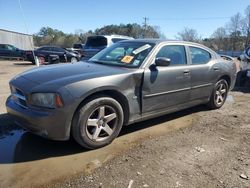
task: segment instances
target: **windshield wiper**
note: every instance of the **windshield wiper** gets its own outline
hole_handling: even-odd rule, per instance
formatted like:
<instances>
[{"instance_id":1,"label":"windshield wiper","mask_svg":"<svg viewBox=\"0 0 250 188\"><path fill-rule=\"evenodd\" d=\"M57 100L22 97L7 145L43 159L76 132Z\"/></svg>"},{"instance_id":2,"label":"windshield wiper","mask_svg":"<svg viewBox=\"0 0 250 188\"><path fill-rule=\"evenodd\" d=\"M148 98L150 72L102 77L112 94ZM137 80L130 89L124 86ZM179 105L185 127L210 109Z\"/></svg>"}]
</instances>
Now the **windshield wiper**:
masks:
<instances>
[{"instance_id":1,"label":"windshield wiper","mask_svg":"<svg viewBox=\"0 0 250 188\"><path fill-rule=\"evenodd\" d=\"M107 64L105 62L96 60L88 60L88 62L91 62L99 64Z\"/></svg>"}]
</instances>

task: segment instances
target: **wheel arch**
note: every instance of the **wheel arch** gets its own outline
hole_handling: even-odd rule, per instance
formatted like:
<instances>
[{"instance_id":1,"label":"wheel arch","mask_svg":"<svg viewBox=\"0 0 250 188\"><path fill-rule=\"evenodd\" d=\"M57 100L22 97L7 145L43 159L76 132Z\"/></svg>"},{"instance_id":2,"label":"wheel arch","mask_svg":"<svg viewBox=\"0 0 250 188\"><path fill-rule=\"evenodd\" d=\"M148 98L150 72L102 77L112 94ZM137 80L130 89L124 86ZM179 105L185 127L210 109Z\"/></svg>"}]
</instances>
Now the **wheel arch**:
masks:
<instances>
[{"instance_id":1,"label":"wheel arch","mask_svg":"<svg viewBox=\"0 0 250 188\"><path fill-rule=\"evenodd\" d=\"M73 122L76 116L76 112L85 104L94 99L101 97L110 97L116 100L121 106L123 110L124 118L124 124L127 124L129 120L129 113L130 115L129 104L128 99L119 91L111 89L105 89L107 90L95 91L93 92L84 97L78 105L74 112L71 123L72 122Z\"/></svg>"},{"instance_id":2,"label":"wheel arch","mask_svg":"<svg viewBox=\"0 0 250 188\"><path fill-rule=\"evenodd\" d=\"M222 79L226 80L227 84L228 84L228 88L230 88L231 83L231 79L229 75L222 75L217 81L221 80Z\"/></svg>"}]
</instances>

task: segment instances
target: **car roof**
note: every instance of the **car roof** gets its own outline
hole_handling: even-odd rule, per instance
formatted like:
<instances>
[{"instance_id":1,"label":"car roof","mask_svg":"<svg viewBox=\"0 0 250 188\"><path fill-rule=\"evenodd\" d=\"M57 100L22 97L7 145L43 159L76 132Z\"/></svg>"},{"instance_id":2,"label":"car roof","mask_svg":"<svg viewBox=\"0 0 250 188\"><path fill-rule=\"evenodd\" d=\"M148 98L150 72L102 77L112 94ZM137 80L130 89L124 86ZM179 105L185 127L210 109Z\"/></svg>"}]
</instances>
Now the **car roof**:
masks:
<instances>
[{"instance_id":1,"label":"car roof","mask_svg":"<svg viewBox=\"0 0 250 188\"><path fill-rule=\"evenodd\" d=\"M89 36L90 38L93 37L104 37L112 39L113 38L129 39L135 39L132 37L122 35L118 35L112 34L114 35L95 35Z\"/></svg>"},{"instance_id":2,"label":"car roof","mask_svg":"<svg viewBox=\"0 0 250 188\"><path fill-rule=\"evenodd\" d=\"M153 43L157 44L162 43L180 43L190 45L196 45L205 46L203 45L198 43L185 41L177 40L172 40L158 39L150 38L147 38L143 39L138 39L130 40L128 41L134 42L138 42ZM126 41L122 41L120 42L124 42Z\"/></svg>"},{"instance_id":3,"label":"car roof","mask_svg":"<svg viewBox=\"0 0 250 188\"><path fill-rule=\"evenodd\" d=\"M169 43L173 44L173 43L177 45L189 45L197 47L203 48L211 52L215 53L217 52L215 52L211 49L206 46L203 45L198 43L185 41L178 40L174 40L158 39L150 38L146 38L144 39L137 39L122 41L120 41L121 43L126 42L138 42L151 43L156 44L165 43L165 44Z\"/></svg>"}]
</instances>

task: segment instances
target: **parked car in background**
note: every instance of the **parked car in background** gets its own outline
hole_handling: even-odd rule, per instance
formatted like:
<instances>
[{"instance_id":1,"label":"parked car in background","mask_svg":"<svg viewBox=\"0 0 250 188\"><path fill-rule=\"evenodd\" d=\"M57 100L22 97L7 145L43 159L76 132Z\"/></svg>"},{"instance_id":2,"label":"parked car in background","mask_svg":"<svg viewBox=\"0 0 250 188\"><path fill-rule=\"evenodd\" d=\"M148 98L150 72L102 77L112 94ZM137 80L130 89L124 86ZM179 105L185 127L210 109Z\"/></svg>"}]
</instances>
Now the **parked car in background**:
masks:
<instances>
[{"instance_id":1,"label":"parked car in background","mask_svg":"<svg viewBox=\"0 0 250 188\"><path fill-rule=\"evenodd\" d=\"M45 63L46 62L50 62L50 58L53 57L58 56L59 58L59 62L76 62L80 60L80 54L76 53L78 52L69 51L63 48L55 46L43 46L35 50L34 51L34 55L38 57L39 58L44 58ZM27 56L27 60L31 61L31 62L35 63L35 61L32 52L31 54Z\"/></svg>"},{"instance_id":2,"label":"parked car in background","mask_svg":"<svg viewBox=\"0 0 250 188\"><path fill-rule=\"evenodd\" d=\"M229 90L234 87L236 75L236 68L234 63L224 60L212 50L202 45L194 43L177 41L168 41L152 39L136 40L138 39L119 42L103 50L84 63L68 64L43 68L37 68L20 74L10 81L11 95L6 102L7 111L24 127L39 135L56 140L68 140L71 134L79 144L90 149L102 147L112 142L118 135L123 125L125 125L177 111L199 104L206 104L212 109L220 108L224 104Z\"/></svg>"},{"instance_id":3,"label":"parked car in background","mask_svg":"<svg viewBox=\"0 0 250 188\"><path fill-rule=\"evenodd\" d=\"M124 40L130 40L134 38L126 36L118 35L98 35L96 36L89 36L87 39L86 43L84 47L83 54L82 53L83 58L81 59L86 60L87 60L92 57L99 52L105 48L106 48L117 42Z\"/></svg>"},{"instance_id":4,"label":"parked car in background","mask_svg":"<svg viewBox=\"0 0 250 188\"><path fill-rule=\"evenodd\" d=\"M73 44L73 48L70 49L77 52L82 56L83 55L83 51L84 51L85 44L79 43L75 43L77 44Z\"/></svg>"},{"instance_id":5,"label":"parked car in background","mask_svg":"<svg viewBox=\"0 0 250 188\"><path fill-rule=\"evenodd\" d=\"M238 59L241 61L241 71L239 72L239 76L237 76L237 85L241 86L245 86L247 82L250 83L250 44L239 57Z\"/></svg>"},{"instance_id":6,"label":"parked car in background","mask_svg":"<svg viewBox=\"0 0 250 188\"><path fill-rule=\"evenodd\" d=\"M26 57L26 51L20 49L12 45L8 44L0 44L0 57L3 58L16 58L25 59Z\"/></svg>"},{"instance_id":7,"label":"parked car in background","mask_svg":"<svg viewBox=\"0 0 250 188\"><path fill-rule=\"evenodd\" d=\"M236 72L239 72L241 69L241 63L239 59L235 57L227 56L229 55L224 55L220 54L220 56L224 59L228 61L230 61L234 63L235 63L236 67Z\"/></svg>"}]
</instances>

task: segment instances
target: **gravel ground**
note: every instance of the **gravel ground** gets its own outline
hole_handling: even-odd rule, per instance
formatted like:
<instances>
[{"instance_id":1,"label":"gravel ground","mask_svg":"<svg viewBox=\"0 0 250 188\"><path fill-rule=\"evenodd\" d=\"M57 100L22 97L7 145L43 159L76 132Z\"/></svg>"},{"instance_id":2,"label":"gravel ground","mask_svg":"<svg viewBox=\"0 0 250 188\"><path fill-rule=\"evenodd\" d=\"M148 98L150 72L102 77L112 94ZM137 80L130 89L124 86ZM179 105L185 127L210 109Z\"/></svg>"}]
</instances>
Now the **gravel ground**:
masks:
<instances>
[{"instance_id":1,"label":"gravel ground","mask_svg":"<svg viewBox=\"0 0 250 188\"><path fill-rule=\"evenodd\" d=\"M58 182L54 184L46 185L45 187L127 187L132 183L132 187L250 187L250 124L250 118L249 114L250 104L250 93L231 92L232 98L219 110L208 111L206 110L196 113L197 117L192 126L171 132L164 136L148 139L138 144L127 152L117 157L96 170L93 174L86 175L82 174Z\"/></svg>"}]
</instances>

